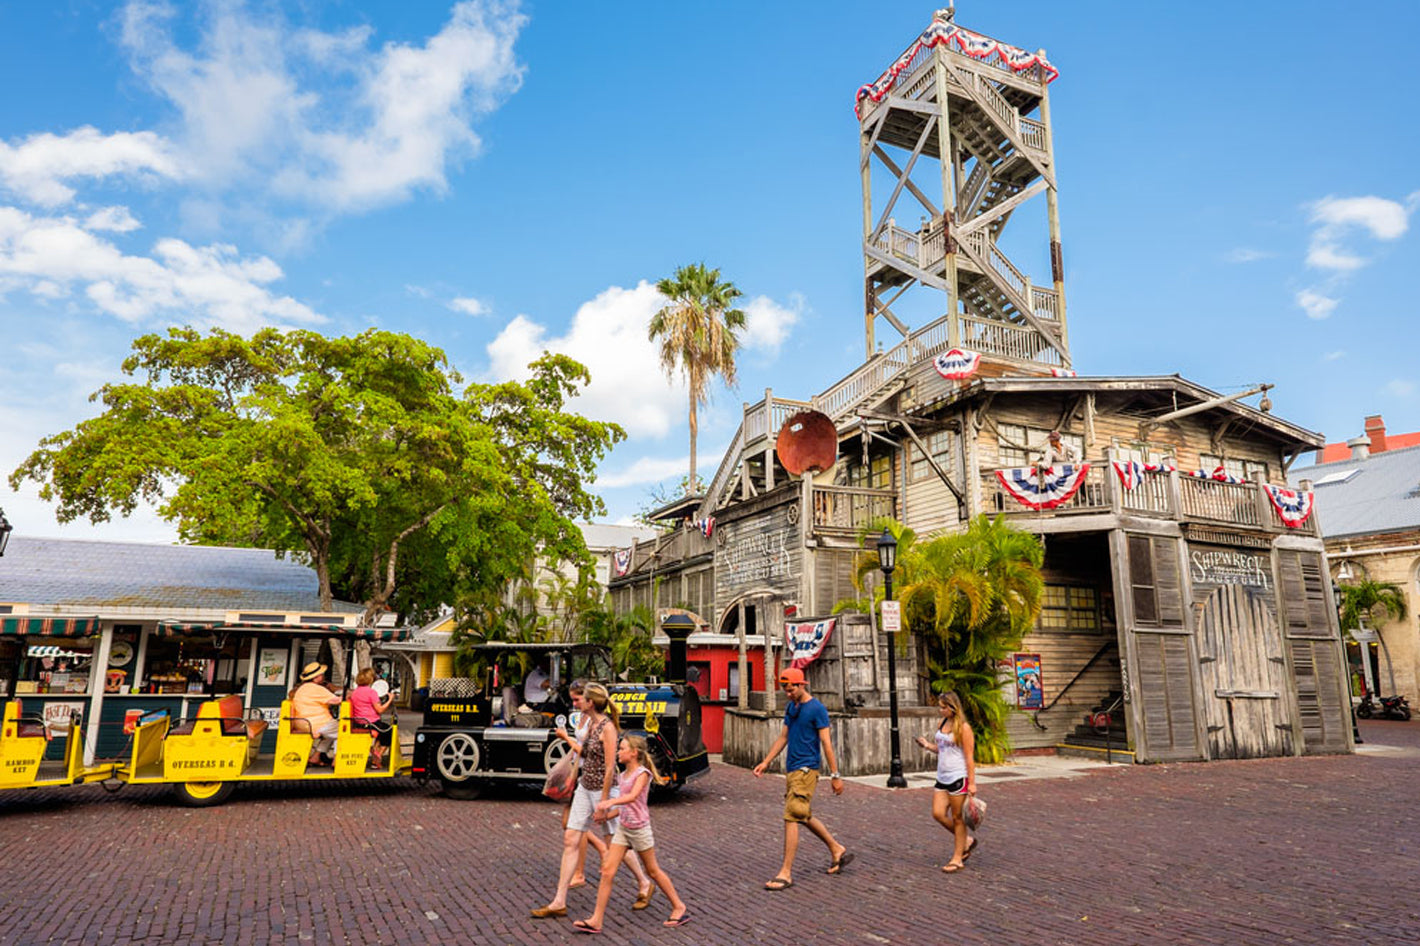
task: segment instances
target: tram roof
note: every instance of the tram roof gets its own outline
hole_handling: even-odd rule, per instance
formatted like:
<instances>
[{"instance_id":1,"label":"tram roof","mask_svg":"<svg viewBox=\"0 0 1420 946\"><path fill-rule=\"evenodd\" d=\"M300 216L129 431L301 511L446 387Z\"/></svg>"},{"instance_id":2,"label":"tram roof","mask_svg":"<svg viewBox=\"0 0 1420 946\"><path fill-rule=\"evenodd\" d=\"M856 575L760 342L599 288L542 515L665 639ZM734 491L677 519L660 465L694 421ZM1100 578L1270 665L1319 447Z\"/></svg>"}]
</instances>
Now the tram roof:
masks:
<instances>
[{"instance_id":1,"label":"tram roof","mask_svg":"<svg viewBox=\"0 0 1420 946\"><path fill-rule=\"evenodd\" d=\"M409 640L415 629L410 627L383 627L351 626L335 623L299 623L234 622L222 621L187 622L164 621L157 624L157 633L163 636L186 636L222 633L259 634L288 634L295 636L347 637L378 642L397 642Z\"/></svg>"}]
</instances>

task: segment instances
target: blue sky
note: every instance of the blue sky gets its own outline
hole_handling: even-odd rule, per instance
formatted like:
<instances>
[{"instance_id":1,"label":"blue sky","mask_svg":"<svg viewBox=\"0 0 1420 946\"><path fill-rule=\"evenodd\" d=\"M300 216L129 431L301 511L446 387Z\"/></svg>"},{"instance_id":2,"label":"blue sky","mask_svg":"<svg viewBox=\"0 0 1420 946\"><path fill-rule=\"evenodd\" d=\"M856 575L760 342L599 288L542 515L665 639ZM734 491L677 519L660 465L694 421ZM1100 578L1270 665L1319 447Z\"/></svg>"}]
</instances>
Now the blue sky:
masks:
<instances>
[{"instance_id":1,"label":"blue sky","mask_svg":"<svg viewBox=\"0 0 1420 946\"><path fill-rule=\"evenodd\" d=\"M717 266L744 291L751 318L736 391L717 390L701 421L700 470L707 477L738 423L742 403L774 392L807 399L856 367L863 359L860 206L854 90L874 78L929 25L933 4L777 3L273 3L123 4L57 0L0 6L0 190L0 466L8 473L42 438L93 413L86 396L113 378L133 336L183 322L246 331L270 324L349 334L377 324L438 343L470 379L509 377L546 346L569 351L594 371L583 412L622 422L632 435L603 463L599 486L612 521L633 515L654 484L679 479L687 451L683 389L663 379L643 335L656 279L693 260ZM1271 380L1277 414L1338 440L1359 434L1363 414L1383 412L1390 431L1420 430L1420 372L1413 356L1419 189L1411 68L1420 7L1403 2L1335 3L1121 4L965 0L959 24L1050 57L1061 76L1051 87L1073 358L1081 374L1179 374L1224 392ZM149 512L102 527L58 524L30 486L17 495L0 486L0 504L24 533L164 541L173 531ZM1017 259L1041 282L1048 272L1042 225L1020 213L1011 226L1034 240Z\"/></svg>"}]
</instances>

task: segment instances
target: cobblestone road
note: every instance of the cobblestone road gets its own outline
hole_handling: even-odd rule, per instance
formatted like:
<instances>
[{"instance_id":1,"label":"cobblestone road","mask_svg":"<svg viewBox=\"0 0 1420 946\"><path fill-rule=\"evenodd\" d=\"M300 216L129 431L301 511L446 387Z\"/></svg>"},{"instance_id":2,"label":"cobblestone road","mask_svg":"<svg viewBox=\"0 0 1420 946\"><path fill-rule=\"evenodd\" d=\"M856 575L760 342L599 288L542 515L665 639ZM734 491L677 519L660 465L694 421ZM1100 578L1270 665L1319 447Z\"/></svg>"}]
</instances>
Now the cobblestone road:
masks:
<instances>
[{"instance_id":1,"label":"cobblestone road","mask_svg":"<svg viewBox=\"0 0 1420 946\"><path fill-rule=\"evenodd\" d=\"M677 798L652 808L660 857L696 916L683 930L663 930L666 900L633 914L634 882L623 875L601 941L609 943L797 943L1339 944L1420 942L1420 909L1414 891L1420 864L1420 723L1373 723L1362 728L1369 744L1399 747L1352 756L1107 769L1071 780L1002 782L989 789L990 820L966 872L944 875L946 834L928 818L929 789L893 793L854 784L838 799L822 789L816 810L858 857L842 877L826 876L823 846L806 837L791 890L771 894L761 888L779 864L781 781L720 765ZM111 796L96 788L0 794L0 943L148 944L157 943L557 943L578 940L568 921L530 919L527 910L546 901L555 882L558 809L526 792L475 802L453 802L406 781L355 786L252 786L215 810L184 810L157 788L130 788ZM572 892L572 919L591 909L594 885Z\"/></svg>"}]
</instances>

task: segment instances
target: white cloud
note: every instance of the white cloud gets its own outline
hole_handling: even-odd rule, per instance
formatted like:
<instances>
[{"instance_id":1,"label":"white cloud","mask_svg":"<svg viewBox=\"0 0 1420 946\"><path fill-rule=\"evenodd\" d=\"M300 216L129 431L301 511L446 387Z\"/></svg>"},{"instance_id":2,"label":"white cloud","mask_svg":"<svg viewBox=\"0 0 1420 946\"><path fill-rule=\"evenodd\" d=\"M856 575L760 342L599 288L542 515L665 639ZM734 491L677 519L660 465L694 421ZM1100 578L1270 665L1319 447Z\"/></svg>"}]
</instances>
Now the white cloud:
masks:
<instances>
[{"instance_id":1,"label":"white cloud","mask_svg":"<svg viewBox=\"0 0 1420 946\"><path fill-rule=\"evenodd\" d=\"M475 317L488 314L491 310L484 302L474 297L457 297L449 301L448 308Z\"/></svg>"},{"instance_id":2,"label":"white cloud","mask_svg":"<svg viewBox=\"0 0 1420 946\"><path fill-rule=\"evenodd\" d=\"M1344 198L1326 197L1311 205L1310 222L1315 225L1307 256L1307 264L1314 268L1348 272L1365 266L1369 261L1345 246L1343 242L1358 230L1366 232L1375 240L1392 241L1404 235L1408 228L1409 215L1417 203L1413 193L1405 204L1375 196Z\"/></svg>"},{"instance_id":3,"label":"white cloud","mask_svg":"<svg viewBox=\"0 0 1420 946\"><path fill-rule=\"evenodd\" d=\"M174 136L192 169L200 169L209 186L220 189L256 184L277 197L294 199L325 211L354 212L406 199L417 189L443 190L448 169L479 150L480 140L472 127L473 120L493 110L520 86L522 74L512 48L526 20L515 2L468 0L455 4L444 27L422 44L392 43L370 50L371 30L361 27L330 33L293 29L276 14L255 12L238 3L208 3L193 50L179 45L175 7L148 0L133 0L121 16L123 42L139 75L177 107L182 123Z\"/></svg>"},{"instance_id":4,"label":"white cloud","mask_svg":"<svg viewBox=\"0 0 1420 946\"><path fill-rule=\"evenodd\" d=\"M643 280L633 290L613 286L579 307L564 335L550 338L546 328L523 315L516 316L488 346L491 378L527 378L527 365L547 350L564 353L587 366L592 380L571 408L592 419L617 421L633 436L664 436L685 414L688 404L683 380L668 380L659 365L656 347L647 337L648 320L665 302L653 285Z\"/></svg>"},{"instance_id":5,"label":"white cloud","mask_svg":"<svg viewBox=\"0 0 1420 946\"><path fill-rule=\"evenodd\" d=\"M1334 350L1324 354L1323 359L1329 362L1338 360L1346 355L1345 350Z\"/></svg>"},{"instance_id":6,"label":"white cloud","mask_svg":"<svg viewBox=\"0 0 1420 946\"><path fill-rule=\"evenodd\" d=\"M682 478L688 473L688 455L676 458L641 457L620 470L612 472L598 472L595 485L600 489L610 489L658 483L673 477ZM705 464L706 458L698 457L697 466ZM719 462L717 457L714 465L706 465L712 471Z\"/></svg>"},{"instance_id":7,"label":"white cloud","mask_svg":"<svg viewBox=\"0 0 1420 946\"><path fill-rule=\"evenodd\" d=\"M428 288L414 284L406 284L404 288L408 294L423 299L427 299L432 296L432 292Z\"/></svg>"},{"instance_id":8,"label":"white cloud","mask_svg":"<svg viewBox=\"0 0 1420 946\"><path fill-rule=\"evenodd\" d=\"M1386 384L1385 389L1387 393L1393 396L1402 398L1409 397L1415 393L1416 387L1415 383L1411 381L1402 379L1393 379Z\"/></svg>"},{"instance_id":9,"label":"white cloud","mask_svg":"<svg viewBox=\"0 0 1420 946\"><path fill-rule=\"evenodd\" d=\"M1339 303L1339 299L1328 297L1311 289L1304 289L1296 293L1295 298L1296 302L1306 313L1308 317L1314 320L1322 320L1328 318L1333 312Z\"/></svg>"},{"instance_id":10,"label":"white cloud","mask_svg":"<svg viewBox=\"0 0 1420 946\"><path fill-rule=\"evenodd\" d=\"M803 297L795 293L790 299L790 306L782 306L765 296L758 296L742 307L746 314L746 326L740 337L743 347L761 350L776 354L792 328L799 320L805 307Z\"/></svg>"},{"instance_id":11,"label":"white cloud","mask_svg":"<svg viewBox=\"0 0 1420 946\"><path fill-rule=\"evenodd\" d=\"M141 228L142 224L133 216L127 207L121 206L111 206L99 209L90 215L84 222L84 228L91 231L109 231L121 233L129 232Z\"/></svg>"},{"instance_id":12,"label":"white cloud","mask_svg":"<svg viewBox=\"0 0 1420 946\"><path fill-rule=\"evenodd\" d=\"M59 206L73 200L76 191L66 182L81 178L133 177L178 179L183 176L170 142L150 131L124 132L105 135L95 128L85 125L62 136L49 133L36 134L14 144L0 143L0 185L26 201L47 207Z\"/></svg>"},{"instance_id":13,"label":"white cloud","mask_svg":"<svg viewBox=\"0 0 1420 946\"><path fill-rule=\"evenodd\" d=\"M1232 250L1225 255L1224 260L1231 263L1243 264L1273 257L1277 254L1273 252L1244 247L1240 247Z\"/></svg>"},{"instance_id":14,"label":"white cloud","mask_svg":"<svg viewBox=\"0 0 1420 946\"><path fill-rule=\"evenodd\" d=\"M324 318L293 298L274 294L266 287L284 276L279 266L267 257L241 257L235 247L221 243L198 248L178 239L160 239L149 256L129 255L68 217L33 216L16 208L0 206L0 286L26 291L46 299L81 291L99 310L136 324L164 319L247 332L262 326L322 323Z\"/></svg>"}]
</instances>

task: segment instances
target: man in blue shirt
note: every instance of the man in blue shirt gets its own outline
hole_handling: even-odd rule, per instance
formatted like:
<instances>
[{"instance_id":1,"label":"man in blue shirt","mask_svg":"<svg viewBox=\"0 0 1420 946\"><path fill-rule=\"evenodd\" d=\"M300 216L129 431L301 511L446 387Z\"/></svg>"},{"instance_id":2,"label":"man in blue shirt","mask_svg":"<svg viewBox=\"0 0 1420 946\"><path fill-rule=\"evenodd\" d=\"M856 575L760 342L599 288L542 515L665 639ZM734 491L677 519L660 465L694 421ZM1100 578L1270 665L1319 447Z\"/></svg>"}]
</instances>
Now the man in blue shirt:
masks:
<instances>
[{"instance_id":1,"label":"man in blue shirt","mask_svg":"<svg viewBox=\"0 0 1420 946\"><path fill-rule=\"evenodd\" d=\"M788 667L780 673L779 681L788 698L783 729L766 756L753 770L756 777L761 777L767 768L786 747L785 841L783 865L774 878L765 884L766 889L777 891L792 887L792 868L799 840L799 825L803 824L827 845L832 860L827 872L838 875L855 856L835 840L821 820L812 815L811 805L819 774L821 755L827 759L833 793L842 795L844 784L838 772L830 736L829 717L825 706L809 693L803 670Z\"/></svg>"}]
</instances>

